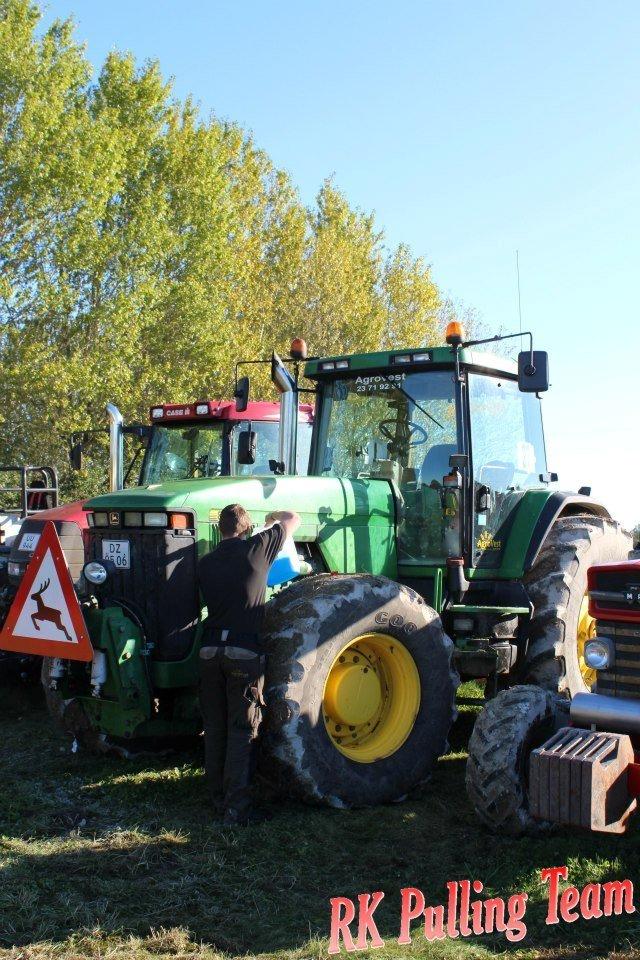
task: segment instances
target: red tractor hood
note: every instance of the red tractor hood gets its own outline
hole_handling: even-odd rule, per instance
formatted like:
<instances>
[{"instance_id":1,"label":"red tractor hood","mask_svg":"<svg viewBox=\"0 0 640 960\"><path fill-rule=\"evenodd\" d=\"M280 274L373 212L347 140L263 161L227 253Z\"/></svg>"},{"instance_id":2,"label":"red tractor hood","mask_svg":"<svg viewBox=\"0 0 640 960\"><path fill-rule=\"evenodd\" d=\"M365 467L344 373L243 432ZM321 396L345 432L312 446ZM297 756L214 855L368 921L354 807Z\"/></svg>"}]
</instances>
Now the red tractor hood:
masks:
<instances>
[{"instance_id":1,"label":"red tractor hood","mask_svg":"<svg viewBox=\"0 0 640 960\"><path fill-rule=\"evenodd\" d=\"M83 508L87 501L82 499L81 501L76 501L51 509L40 511L31 515L30 519L46 521L48 520L55 521L75 522L83 530L88 528L87 515Z\"/></svg>"}]
</instances>

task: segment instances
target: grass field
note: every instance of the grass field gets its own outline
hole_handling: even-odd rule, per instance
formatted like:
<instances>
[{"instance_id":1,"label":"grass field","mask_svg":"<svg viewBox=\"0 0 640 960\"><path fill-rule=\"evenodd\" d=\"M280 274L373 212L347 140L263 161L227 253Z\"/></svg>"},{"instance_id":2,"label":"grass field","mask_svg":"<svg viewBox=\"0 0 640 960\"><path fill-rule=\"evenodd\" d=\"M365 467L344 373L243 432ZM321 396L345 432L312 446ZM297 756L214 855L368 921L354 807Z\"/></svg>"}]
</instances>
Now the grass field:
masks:
<instances>
[{"instance_id":1,"label":"grass field","mask_svg":"<svg viewBox=\"0 0 640 960\"><path fill-rule=\"evenodd\" d=\"M604 957L640 957L639 914L546 927L546 888L539 882L539 868L567 863L572 883L639 877L640 844L636 830L625 838L597 837L566 832L543 840L513 842L488 836L475 821L464 794L464 750L474 717L473 708L462 714L452 734L453 753L441 760L432 783L416 799L390 807L349 812L310 809L293 803L274 804L274 821L242 831L224 830L209 817L199 749L187 754L128 762L71 753L69 740L51 728L37 693L3 694L0 712L0 757L2 792L0 804L0 956L26 960L40 958L138 960L173 958L258 957L292 960L326 957L330 897L382 890L387 896L375 915L387 946L374 952L379 957L485 958L501 956L574 960ZM446 880L477 878L485 883L485 896L528 892L527 937L520 945L509 945L502 934L429 945L416 934L411 948L397 946L400 888L411 885L422 889L429 904L444 903Z\"/></svg>"}]
</instances>

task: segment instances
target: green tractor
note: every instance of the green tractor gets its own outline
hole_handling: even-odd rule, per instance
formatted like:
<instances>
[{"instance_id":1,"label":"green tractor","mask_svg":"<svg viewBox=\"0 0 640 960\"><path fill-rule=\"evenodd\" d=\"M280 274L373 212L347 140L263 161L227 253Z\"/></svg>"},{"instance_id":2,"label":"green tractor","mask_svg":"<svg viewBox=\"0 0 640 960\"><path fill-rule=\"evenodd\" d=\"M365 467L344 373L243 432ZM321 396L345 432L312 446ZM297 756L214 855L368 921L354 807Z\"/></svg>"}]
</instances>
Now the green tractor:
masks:
<instances>
[{"instance_id":1,"label":"green tractor","mask_svg":"<svg viewBox=\"0 0 640 960\"><path fill-rule=\"evenodd\" d=\"M198 657L204 616L196 582L196 561L218 543L217 519L222 506L239 501L259 525L273 509L295 509L303 519L295 540L306 574L274 592L268 604L266 714L261 741L261 763L268 776L302 798L339 806L394 801L425 780L445 747L454 715L458 677L481 679L488 697L514 683L535 684L568 696L588 689L591 677L581 654L592 628L585 602L588 566L627 557L631 541L586 488L575 494L557 491L546 463L539 393L548 388L547 354L526 349L515 362L478 349L486 341L464 342L455 324L445 346L306 359L298 341L292 370L274 354L271 374L281 398L279 455L266 476L183 479L105 495L90 500L82 606L94 651L93 664L46 660L43 678L51 711L81 743L100 750L131 749L144 740L196 734L201 727L197 700ZM308 476L295 476L298 398L312 391L316 404ZM297 372L302 359L310 389L300 387Z\"/></svg>"}]
</instances>

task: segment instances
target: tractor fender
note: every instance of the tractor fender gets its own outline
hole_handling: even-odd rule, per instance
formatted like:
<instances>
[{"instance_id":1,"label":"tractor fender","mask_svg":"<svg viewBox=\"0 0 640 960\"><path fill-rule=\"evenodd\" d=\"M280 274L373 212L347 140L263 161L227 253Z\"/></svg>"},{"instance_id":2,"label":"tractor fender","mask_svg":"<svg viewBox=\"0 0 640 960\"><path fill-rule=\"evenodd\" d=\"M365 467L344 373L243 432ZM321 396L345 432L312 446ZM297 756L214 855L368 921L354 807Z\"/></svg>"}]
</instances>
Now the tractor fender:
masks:
<instances>
[{"instance_id":1,"label":"tractor fender","mask_svg":"<svg viewBox=\"0 0 640 960\"><path fill-rule=\"evenodd\" d=\"M558 518L568 516L580 514L587 514L605 519L612 520L610 513L604 506L588 496L558 491L554 491L549 496L534 526L524 561L524 572L531 570L546 539Z\"/></svg>"}]
</instances>

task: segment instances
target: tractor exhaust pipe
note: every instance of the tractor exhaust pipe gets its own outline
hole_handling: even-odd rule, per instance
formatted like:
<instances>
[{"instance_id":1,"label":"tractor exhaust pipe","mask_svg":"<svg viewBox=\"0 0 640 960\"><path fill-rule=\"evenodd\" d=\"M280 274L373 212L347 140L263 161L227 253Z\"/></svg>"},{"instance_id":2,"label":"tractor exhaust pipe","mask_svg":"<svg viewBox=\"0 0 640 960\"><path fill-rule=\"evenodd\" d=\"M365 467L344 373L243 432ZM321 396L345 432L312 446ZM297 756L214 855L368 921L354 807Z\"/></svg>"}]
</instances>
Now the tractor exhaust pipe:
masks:
<instances>
[{"instance_id":1,"label":"tractor exhaust pipe","mask_svg":"<svg viewBox=\"0 0 640 960\"><path fill-rule=\"evenodd\" d=\"M571 701L570 710L570 717L572 725L589 728L592 724L601 730L608 732L617 732L631 734L640 734L640 713L637 700L626 700L606 695L587 693L577 693Z\"/></svg>"},{"instance_id":2,"label":"tractor exhaust pipe","mask_svg":"<svg viewBox=\"0 0 640 960\"><path fill-rule=\"evenodd\" d=\"M123 463L124 459L123 418L118 408L113 403L107 403L106 410L109 421L109 450L110 454L109 471L109 487L111 493L123 489L124 481Z\"/></svg>"},{"instance_id":3,"label":"tractor exhaust pipe","mask_svg":"<svg viewBox=\"0 0 640 960\"><path fill-rule=\"evenodd\" d=\"M279 460L283 467L283 472L288 475L294 475L296 470L298 407L298 396L296 382L284 365L278 354L274 352L272 356L271 371L271 379L280 394Z\"/></svg>"}]
</instances>

